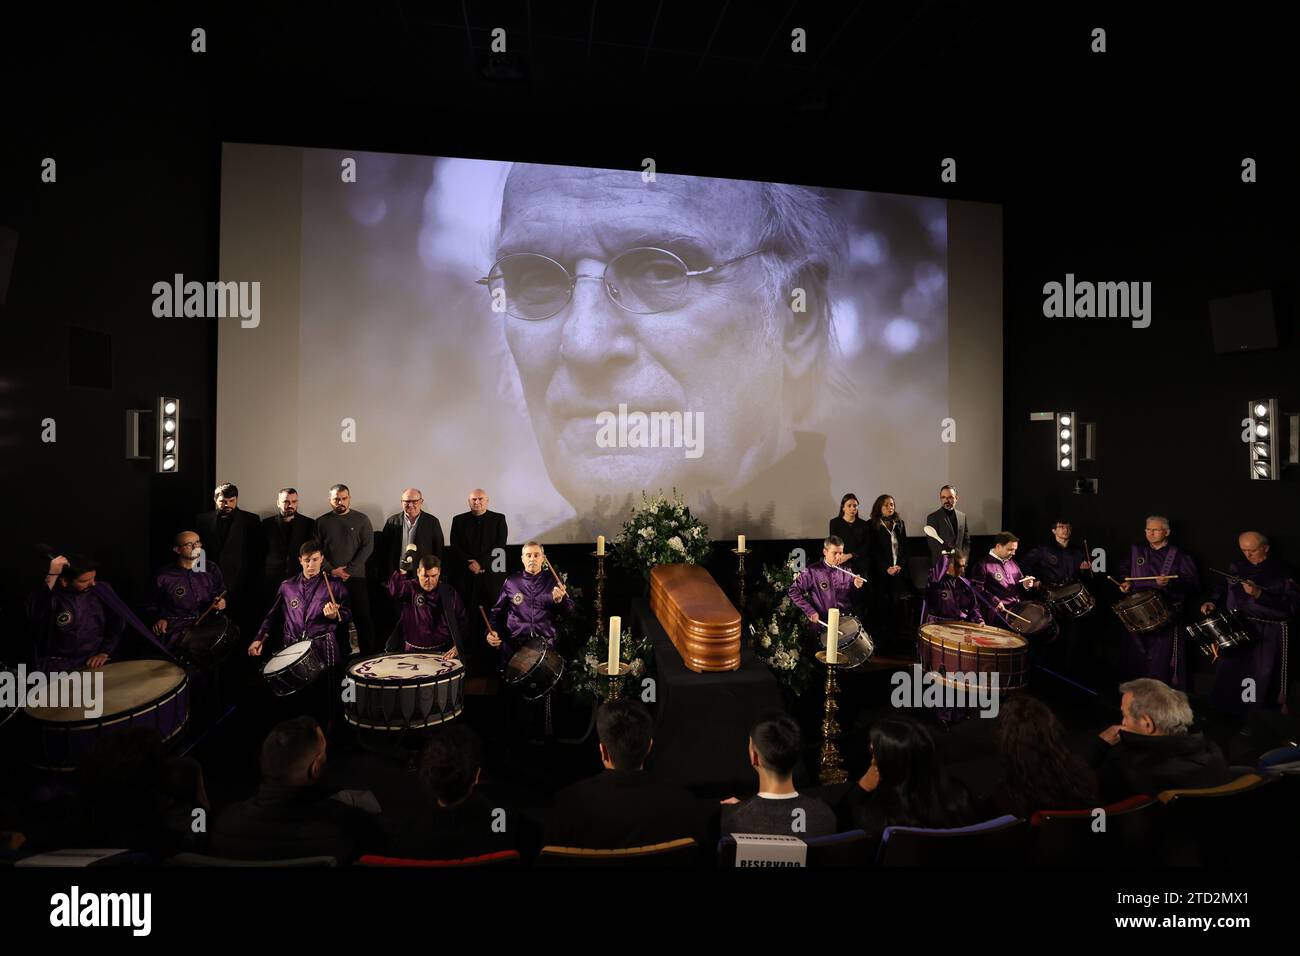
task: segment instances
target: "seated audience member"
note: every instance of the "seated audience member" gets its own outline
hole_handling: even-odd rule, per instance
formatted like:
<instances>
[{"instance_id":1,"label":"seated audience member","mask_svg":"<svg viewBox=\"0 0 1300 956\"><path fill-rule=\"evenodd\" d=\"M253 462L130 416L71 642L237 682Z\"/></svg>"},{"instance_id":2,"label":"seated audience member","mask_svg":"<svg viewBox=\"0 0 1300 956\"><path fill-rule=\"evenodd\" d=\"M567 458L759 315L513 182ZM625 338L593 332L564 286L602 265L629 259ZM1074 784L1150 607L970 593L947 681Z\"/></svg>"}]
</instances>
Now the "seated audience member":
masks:
<instances>
[{"instance_id":1,"label":"seated audience member","mask_svg":"<svg viewBox=\"0 0 1300 956\"><path fill-rule=\"evenodd\" d=\"M748 745L749 759L758 776L759 790L757 795L741 803L733 797L721 812L721 833L763 834L808 837L828 835L836 832L835 815L829 806L819 798L800 795L794 786L792 776L801 752L801 736L799 726L794 719L781 712L767 712L760 716L751 728Z\"/></svg>"},{"instance_id":2,"label":"seated audience member","mask_svg":"<svg viewBox=\"0 0 1300 956\"><path fill-rule=\"evenodd\" d=\"M1186 694L1152 678L1143 678L1120 684L1122 723L1106 728L1093 743L1090 761L1097 770L1102 801L1109 803L1139 794L1155 795L1166 789L1215 787L1233 778L1218 747L1201 733L1192 731L1194 716Z\"/></svg>"},{"instance_id":3,"label":"seated audience member","mask_svg":"<svg viewBox=\"0 0 1300 956\"><path fill-rule=\"evenodd\" d=\"M376 816L334 798L320 785L326 762L327 741L315 719L304 715L282 722L272 729L263 743L260 761L263 781L256 796L228 807L214 822L209 849L213 855L241 859L273 860L317 856L333 856L341 863L351 862L364 853L385 853L384 834Z\"/></svg>"},{"instance_id":4,"label":"seated audience member","mask_svg":"<svg viewBox=\"0 0 1300 956\"><path fill-rule=\"evenodd\" d=\"M1018 694L1001 705L996 738L1005 764L1005 775L993 794L998 813L1028 818L1036 810L1053 809L1061 810L1091 808L1099 805L1096 776L1090 765L1066 746L1064 729L1052 711L1038 699Z\"/></svg>"},{"instance_id":5,"label":"seated audience member","mask_svg":"<svg viewBox=\"0 0 1300 956\"><path fill-rule=\"evenodd\" d=\"M605 771L559 791L546 836L546 844L597 849L615 849L650 845L691 836L704 846L706 815L703 806L685 789L655 782L642 768L652 746L652 720L646 709L636 700L619 699L603 703L596 716L600 755Z\"/></svg>"},{"instance_id":6,"label":"seated audience member","mask_svg":"<svg viewBox=\"0 0 1300 956\"><path fill-rule=\"evenodd\" d=\"M403 857L427 859L462 859L518 848L517 834L521 826L513 812L478 792L482 761L481 743L472 729L460 724L453 724L438 731L425 747L422 763L422 781L431 800L430 806L398 840L396 854Z\"/></svg>"},{"instance_id":7,"label":"seated audience member","mask_svg":"<svg viewBox=\"0 0 1300 956\"><path fill-rule=\"evenodd\" d=\"M193 809L209 810L201 768L192 758L166 758L163 739L156 730L140 727L106 733L86 753L78 767L82 829L77 841L89 846L118 847L165 856L186 849L199 849L191 824Z\"/></svg>"},{"instance_id":8,"label":"seated audience member","mask_svg":"<svg viewBox=\"0 0 1300 956\"><path fill-rule=\"evenodd\" d=\"M963 785L949 778L939 762L933 737L923 726L910 719L885 719L873 725L870 732L871 763L866 773L847 793L839 808L841 829L860 829L877 837L889 826L952 828L979 822L968 793Z\"/></svg>"}]
</instances>

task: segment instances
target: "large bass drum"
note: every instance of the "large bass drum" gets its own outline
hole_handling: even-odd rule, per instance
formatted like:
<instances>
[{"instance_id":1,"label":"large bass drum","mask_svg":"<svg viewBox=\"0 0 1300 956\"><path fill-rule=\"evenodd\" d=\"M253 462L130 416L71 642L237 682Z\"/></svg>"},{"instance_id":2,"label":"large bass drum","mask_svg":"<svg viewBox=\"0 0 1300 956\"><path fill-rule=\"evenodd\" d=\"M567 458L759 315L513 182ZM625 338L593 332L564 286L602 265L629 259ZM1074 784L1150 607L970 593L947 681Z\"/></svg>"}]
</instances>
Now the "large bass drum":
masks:
<instances>
[{"instance_id":1,"label":"large bass drum","mask_svg":"<svg viewBox=\"0 0 1300 956\"><path fill-rule=\"evenodd\" d=\"M529 639L516 650L507 663L503 675L505 682L519 692L523 698L530 701L542 698L558 684L564 673L564 663L557 650L541 638L534 637Z\"/></svg>"},{"instance_id":2,"label":"large bass drum","mask_svg":"<svg viewBox=\"0 0 1300 956\"><path fill-rule=\"evenodd\" d=\"M1028 677L1028 643L1024 638L1003 629L964 622L938 622L921 626L919 634L919 647L922 668L940 675L941 682L953 686L970 686L980 673L998 674L998 691L1013 691L1024 687Z\"/></svg>"},{"instance_id":3,"label":"large bass drum","mask_svg":"<svg viewBox=\"0 0 1300 956\"><path fill-rule=\"evenodd\" d=\"M188 724L190 691L186 670L170 661L148 659L106 663L99 671L87 670L67 672L83 687L82 674L90 674L93 681L102 672L102 699L95 701L81 700L79 706L58 707L34 706L30 700L23 712L27 733L28 761L37 768L60 771L74 770L86 752L104 734L128 728L146 727L157 731L165 742L178 738Z\"/></svg>"},{"instance_id":4,"label":"large bass drum","mask_svg":"<svg viewBox=\"0 0 1300 956\"><path fill-rule=\"evenodd\" d=\"M458 718L463 711L465 670L461 661L440 654L412 652L374 655L354 662L347 667L351 693L345 695L344 714L347 721L362 730L398 732L432 727Z\"/></svg>"}]
</instances>

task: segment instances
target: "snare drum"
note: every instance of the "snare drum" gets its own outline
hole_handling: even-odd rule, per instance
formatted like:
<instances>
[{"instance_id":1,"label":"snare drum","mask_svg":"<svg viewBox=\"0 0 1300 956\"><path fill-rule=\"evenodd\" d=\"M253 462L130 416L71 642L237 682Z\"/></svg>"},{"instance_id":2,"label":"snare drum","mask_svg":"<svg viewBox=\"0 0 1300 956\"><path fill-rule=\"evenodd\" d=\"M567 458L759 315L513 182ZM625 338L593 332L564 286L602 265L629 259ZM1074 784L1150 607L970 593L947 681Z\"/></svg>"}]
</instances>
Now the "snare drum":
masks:
<instances>
[{"instance_id":1,"label":"snare drum","mask_svg":"<svg viewBox=\"0 0 1300 956\"><path fill-rule=\"evenodd\" d=\"M289 696L311 685L326 669L326 664L311 639L304 639L288 646L271 657L263 667L262 675L277 696Z\"/></svg>"},{"instance_id":2,"label":"snare drum","mask_svg":"<svg viewBox=\"0 0 1300 956\"><path fill-rule=\"evenodd\" d=\"M1112 609L1131 634L1145 634L1159 629L1174 621L1174 611L1159 591L1152 589L1144 589L1123 596L1115 602Z\"/></svg>"},{"instance_id":3,"label":"snare drum","mask_svg":"<svg viewBox=\"0 0 1300 956\"><path fill-rule=\"evenodd\" d=\"M534 637L528 640L516 650L507 663L503 675L505 682L519 691L526 700L537 700L544 696L558 684L564 673L564 662L555 648L548 646L543 639Z\"/></svg>"},{"instance_id":4,"label":"snare drum","mask_svg":"<svg viewBox=\"0 0 1300 956\"><path fill-rule=\"evenodd\" d=\"M1025 637L1034 637L1046 633L1055 631L1055 622L1047 606L1038 602L1024 601L1013 605L1009 605L998 613L1005 618L1007 628Z\"/></svg>"},{"instance_id":5,"label":"snare drum","mask_svg":"<svg viewBox=\"0 0 1300 956\"><path fill-rule=\"evenodd\" d=\"M145 727L158 731L165 742L178 737L186 727L189 715L189 683L185 669L169 661L149 659L106 663L100 671L69 671L82 685L82 673L103 674L103 698L95 702L100 716L88 717L86 707L26 707L23 712L28 733L28 760L42 770L73 771L82 757L103 734L126 728Z\"/></svg>"},{"instance_id":6,"label":"snare drum","mask_svg":"<svg viewBox=\"0 0 1300 956\"><path fill-rule=\"evenodd\" d=\"M393 731L414 730L434 726L458 718L463 710L465 670L461 661L433 653L377 654L354 662L347 669L347 676L353 685L355 701L344 704L344 714L347 721L362 730Z\"/></svg>"},{"instance_id":7,"label":"snare drum","mask_svg":"<svg viewBox=\"0 0 1300 956\"><path fill-rule=\"evenodd\" d=\"M207 619L186 629L177 641L175 649L180 656L203 668L214 668L224 660L239 640L239 630L231 620L223 615L212 615Z\"/></svg>"},{"instance_id":8,"label":"snare drum","mask_svg":"<svg viewBox=\"0 0 1300 956\"><path fill-rule=\"evenodd\" d=\"M853 614L845 613L840 616L839 639L837 643L838 659L840 666L846 669L855 669L869 660L874 651L874 644L870 635L863 627L860 620ZM820 646L824 650L827 644L828 630L820 627L818 637Z\"/></svg>"},{"instance_id":9,"label":"snare drum","mask_svg":"<svg viewBox=\"0 0 1300 956\"><path fill-rule=\"evenodd\" d=\"M1052 611L1070 620L1076 620L1083 617L1095 608L1095 600L1082 582L1072 582L1046 589L1047 602Z\"/></svg>"},{"instance_id":10,"label":"snare drum","mask_svg":"<svg viewBox=\"0 0 1300 956\"><path fill-rule=\"evenodd\" d=\"M1028 643L1024 638L1003 629L964 622L939 622L924 625L920 628L919 641L921 664L925 670L938 673L945 684L968 686L974 681L957 679L948 675L997 673L999 691L1011 691L1025 687L1028 674Z\"/></svg>"},{"instance_id":11,"label":"snare drum","mask_svg":"<svg viewBox=\"0 0 1300 956\"><path fill-rule=\"evenodd\" d=\"M1255 640L1256 636L1249 628L1244 618L1235 609L1209 615L1201 621L1185 627L1190 638L1206 656L1216 659L1221 651L1247 644Z\"/></svg>"}]
</instances>

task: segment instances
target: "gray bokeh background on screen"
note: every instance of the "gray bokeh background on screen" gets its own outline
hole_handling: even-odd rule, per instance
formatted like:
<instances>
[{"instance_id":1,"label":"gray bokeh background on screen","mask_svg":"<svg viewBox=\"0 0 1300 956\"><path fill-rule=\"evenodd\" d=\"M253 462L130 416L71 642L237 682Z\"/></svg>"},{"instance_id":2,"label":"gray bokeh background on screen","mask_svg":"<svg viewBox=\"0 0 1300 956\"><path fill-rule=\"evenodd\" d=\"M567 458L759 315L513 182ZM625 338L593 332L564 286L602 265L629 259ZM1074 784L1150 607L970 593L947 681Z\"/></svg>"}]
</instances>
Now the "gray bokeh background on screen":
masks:
<instances>
[{"instance_id":1,"label":"gray bokeh background on screen","mask_svg":"<svg viewBox=\"0 0 1300 956\"><path fill-rule=\"evenodd\" d=\"M719 538L743 532L752 538L821 537L843 491L855 491L866 508L881 490L895 495L915 534L944 480L997 481L961 505L1000 511L1000 380L961 419L949 397L949 204L942 200L840 190L826 192L838 255L824 291L831 315L825 332L789 326L788 288L777 301L771 283L792 285L789 249L753 257L692 284L690 310L662 315L630 315L610 303L597 281L579 281L573 303L551 319L530 323L491 311L489 292L474 281L488 273L503 239L520 238L581 274L598 273L610 255L630 245L667 245L695 269L750 250L772 219L773 193L748 184L662 174L646 185L637 171L575 170L476 160L227 145L223 165L222 278L262 280L263 321L256 330L223 323L219 346L218 478L240 483L243 506L268 514L276 487L297 485L309 515L326 510L325 489L336 480L351 485L355 505L377 521L396 510L400 489L416 485L445 525L477 485L509 519L512 540L591 541L599 532L613 537L640 492L677 487ZM699 412L703 417L703 454L691 461L682 448L598 449L595 409L617 413L620 401L633 410ZM959 452L969 472L972 451L940 442L941 421L950 414L987 436L980 475L953 474ZM1000 376L1000 280L978 294L999 297L975 310L992 327L997 349L982 341L990 371ZM339 166L346 156L357 161L357 183L342 183ZM668 242L682 236L703 238L704 250L686 252ZM356 442L342 442L343 419L355 420ZM596 340L613 343L607 360L591 349ZM508 181L506 233L502 236L502 196ZM786 189L780 201L797 203L801 193Z\"/></svg>"}]
</instances>

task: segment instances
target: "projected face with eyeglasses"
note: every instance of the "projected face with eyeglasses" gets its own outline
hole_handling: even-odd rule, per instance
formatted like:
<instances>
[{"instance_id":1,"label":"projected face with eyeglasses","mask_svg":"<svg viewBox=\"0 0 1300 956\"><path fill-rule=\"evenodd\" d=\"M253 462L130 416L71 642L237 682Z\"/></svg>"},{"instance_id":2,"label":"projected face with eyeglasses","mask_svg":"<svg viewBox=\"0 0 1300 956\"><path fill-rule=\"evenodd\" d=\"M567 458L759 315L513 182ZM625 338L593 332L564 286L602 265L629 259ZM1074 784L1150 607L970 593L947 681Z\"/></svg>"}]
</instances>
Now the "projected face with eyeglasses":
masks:
<instances>
[{"instance_id":1,"label":"projected face with eyeglasses","mask_svg":"<svg viewBox=\"0 0 1300 956\"><path fill-rule=\"evenodd\" d=\"M797 392L807 389L826 338L825 270L799 275L809 256L789 256L764 184L663 175L646 184L638 172L515 165L504 188L496 262L480 281L503 316L507 342L517 365L533 426L553 484L581 513L598 497L672 486L704 492L721 501L792 450ZM680 413L702 427L695 457L680 443L647 447L631 432L612 448L600 425L622 407L629 413ZM806 312L790 309L791 288L805 286Z\"/></svg>"}]
</instances>

